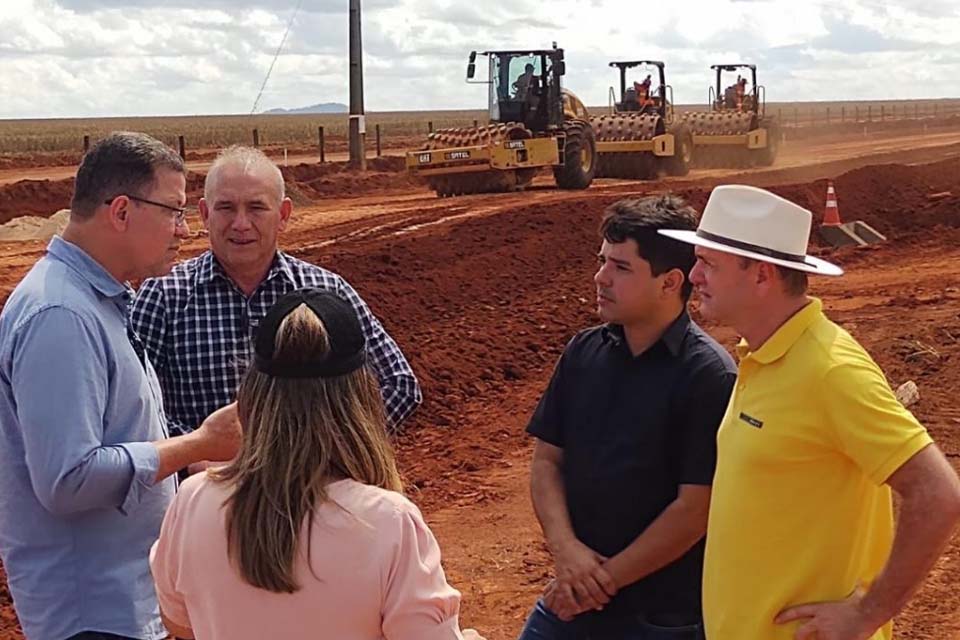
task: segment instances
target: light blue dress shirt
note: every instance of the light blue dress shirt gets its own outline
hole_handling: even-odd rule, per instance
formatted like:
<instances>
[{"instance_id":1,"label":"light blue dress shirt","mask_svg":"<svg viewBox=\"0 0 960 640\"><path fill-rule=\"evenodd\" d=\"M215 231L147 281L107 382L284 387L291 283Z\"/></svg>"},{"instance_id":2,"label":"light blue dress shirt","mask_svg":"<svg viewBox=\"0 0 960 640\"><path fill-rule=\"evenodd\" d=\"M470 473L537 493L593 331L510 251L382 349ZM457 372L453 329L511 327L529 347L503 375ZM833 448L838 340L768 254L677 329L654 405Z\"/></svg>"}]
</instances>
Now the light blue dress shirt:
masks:
<instances>
[{"instance_id":1,"label":"light blue dress shirt","mask_svg":"<svg viewBox=\"0 0 960 640\"><path fill-rule=\"evenodd\" d=\"M166 507L175 493L175 477L154 483L160 460L153 442L167 437L158 380L147 359L139 356L128 334L128 309L133 293L77 246L55 236L44 255L15 289L0 314L0 552L17 612L27 639L58 640L86 630L152 640L165 638L148 563L149 548L156 539Z\"/></svg>"}]
</instances>

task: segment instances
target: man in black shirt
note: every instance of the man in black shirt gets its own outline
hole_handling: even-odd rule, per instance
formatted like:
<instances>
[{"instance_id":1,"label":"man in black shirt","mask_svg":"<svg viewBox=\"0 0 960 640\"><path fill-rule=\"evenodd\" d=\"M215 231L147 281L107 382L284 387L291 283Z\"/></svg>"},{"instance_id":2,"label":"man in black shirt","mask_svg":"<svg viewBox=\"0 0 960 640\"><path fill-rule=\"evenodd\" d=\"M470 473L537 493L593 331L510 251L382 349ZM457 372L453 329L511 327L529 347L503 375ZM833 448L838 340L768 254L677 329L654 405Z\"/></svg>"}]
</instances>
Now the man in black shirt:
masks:
<instances>
[{"instance_id":1,"label":"man in black shirt","mask_svg":"<svg viewBox=\"0 0 960 640\"><path fill-rule=\"evenodd\" d=\"M697 228L695 212L680 199L669 195L619 201L607 209L601 227L602 243L595 280L598 310L603 325L582 331L569 342L527 429L537 438L530 475L533 503L555 562L556 575L527 621L520 640L623 640L696 639L702 637L700 595L705 530L716 455L715 438L736 377L736 366L727 352L690 320L685 307L692 288L686 277L695 262L694 252L678 242L666 242L657 229Z\"/></svg>"}]
</instances>

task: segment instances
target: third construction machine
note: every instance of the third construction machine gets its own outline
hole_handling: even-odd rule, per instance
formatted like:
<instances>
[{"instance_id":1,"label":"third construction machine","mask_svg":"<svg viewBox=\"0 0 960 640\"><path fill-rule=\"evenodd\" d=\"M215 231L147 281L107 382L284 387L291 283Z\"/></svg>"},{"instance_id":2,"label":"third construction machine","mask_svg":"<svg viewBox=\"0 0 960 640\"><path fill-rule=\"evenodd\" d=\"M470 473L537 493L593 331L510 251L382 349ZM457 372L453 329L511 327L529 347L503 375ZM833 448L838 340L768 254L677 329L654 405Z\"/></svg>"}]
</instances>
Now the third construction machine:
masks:
<instances>
[{"instance_id":1,"label":"third construction machine","mask_svg":"<svg viewBox=\"0 0 960 640\"><path fill-rule=\"evenodd\" d=\"M672 89L665 81L664 63L658 60L612 61L608 65L619 70L619 101L615 100L614 90L611 86L611 113L592 117L591 122L596 135L599 158L597 177L632 178L653 178L663 174L683 176L688 173L693 151L693 137L686 124L675 119L673 110ZM628 85L627 71L631 72L631 80Z\"/></svg>"},{"instance_id":2,"label":"third construction machine","mask_svg":"<svg viewBox=\"0 0 960 640\"><path fill-rule=\"evenodd\" d=\"M704 112L697 111L685 113L683 119L693 134L695 166L730 167L770 166L775 160L782 138L779 123L765 113L765 88L757 83L756 66L751 64L722 64L710 66L715 73L715 87L710 87L708 100L711 110ZM737 80L724 88L724 78L730 78L732 73L737 73ZM742 72L749 72L750 78L743 77Z\"/></svg>"},{"instance_id":3,"label":"third construction machine","mask_svg":"<svg viewBox=\"0 0 960 640\"><path fill-rule=\"evenodd\" d=\"M551 168L558 187L566 189L585 189L591 184L596 168L596 147L594 133L585 107L576 96L562 88L561 79L565 72L564 53L554 45L553 49L494 51L481 52L489 61L489 80L480 82L489 84L488 97L489 123L483 126L450 128L431 132L423 149L406 154L406 166L411 173L422 177L440 197L474 193L519 190L525 188L542 168ZM467 69L467 82L474 82L477 52L471 52Z\"/></svg>"}]
</instances>

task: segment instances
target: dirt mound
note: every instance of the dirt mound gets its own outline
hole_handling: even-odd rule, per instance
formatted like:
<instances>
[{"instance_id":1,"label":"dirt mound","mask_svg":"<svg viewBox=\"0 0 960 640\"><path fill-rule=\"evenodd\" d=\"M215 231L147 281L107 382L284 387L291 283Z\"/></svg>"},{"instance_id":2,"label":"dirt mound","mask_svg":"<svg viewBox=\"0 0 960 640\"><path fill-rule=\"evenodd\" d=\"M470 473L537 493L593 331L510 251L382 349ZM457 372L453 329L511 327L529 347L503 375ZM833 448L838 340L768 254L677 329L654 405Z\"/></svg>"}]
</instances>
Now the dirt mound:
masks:
<instances>
[{"instance_id":1,"label":"dirt mound","mask_svg":"<svg viewBox=\"0 0 960 640\"><path fill-rule=\"evenodd\" d=\"M345 197L368 194L374 192L407 189L418 184L405 173L404 158L384 156L368 160L368 170L364 172L354 170L345 162L330 163L302 164L281 168L289 189L298 196L307 200L330 196Z\"/></svg>"},{"instance_id":2,"label":"dirt mound","mask_svg":"<svg viewBox=\"0 0 960 640\"><path fill-rule=\"evenodd\" d=\"M0 242L25 241L31 240L44 241L48 240L54 235L62 233L69 219L70 209L63 209L48 217L28 216L19 216L0 226Z\"/></svg>"},{"instance_id":3,"label":"dirt mound","mask_svg":"<svg viewBox=\"0 0 960 640\"><path fill-rule=\"evenodd\" d=\"M286 182L303 182L312 180L329 175L339 173L350 170L346 163L337 162L339 163L303 163L291 166L287 166L281 167L281 172Z\"/></svg>"},{"instance_id":4,"label":"dirt mound","mask_svg":"<svg viewBox=\"0 0 960 640\"><path fill-rule=\"evenodd\" d=\"M12 184L0 186L0 225L18 216L49 216L59 210L69 206L73 191L73 178L64 180L24 180Z\"/></svg>"},{"instance_id":5,"label":"dirt mound","mask_svg":"<svg viewBox=\"0 0 960 640\"><path fill-rule=\"evenodd\" d=\"M886 235L893 236L908 234L942 225L953 226L960 224L960 209L956 208L956 197L949 197L945 200L931 197L945 192L960 195L960 158L927 165L885 165L855 170L845 174L834 181L842 220L862 220ZM823 206L819 205L818 213L822 214Z\"/></svg>"},{"instance_id":6,"label":"dirt mound","mask_svg":"<svg viewBox=\"0 0 960 640\"><path fill-rule=\"evenodd\" d=\"M842 221L862 220L891 239L902 239L940 227L960 227L960 157L935 163L918 165L883 164L852 170L833 179ZM769 190L810 210L813 214L814 232L810 240L816 246L824 246L815 228L822 223L828 182L825 178L810 182L765 186ZM694 186L675 190L699 211L703 210L711 189ZM745 175L743 181L749 183L749 176Z\"/></svg>"},{"instance_id":7,"label":"dirt mound","mask_svg":"<svg viewBox=\"0 0 960 640\"><path fill-rule=\"evenodd\" d=\"M313 199L332 196L339 197L345 197L367 195L374 193L408 189L416 184L412 179L404 174L386 173L362 173L344 172L332 177L320 177L312 180L295 183L302 193Z\"/></svg>"},{"instance_id":8,"label":"dirt mound","mask_svg":"<svg viewBox=\"0 0 960 640\"><path fill-rule=\"evenodd\" d=\"M383 172L402 172L406 170L405 157L401 156L382 156L373 158L368 160L367 165L368 170Z\"/></svg>"},{"instance_id":9,"label":"dirt mound","mask_svg":"<svg viewBox=\"0 0 960 640\"><path fill-rule=\"evenodd\" d=\"M330 162L318 163L303 163L291 166L281 166L281 172L286 180L303 182L334 174L353 173L360 175L365 174L354 169L346 162ZM368 159L366 173L397 173L405 171L405 158L401 156L383 156Z\"/></svg>"},{"instance_id":10,"label":"dirt mound","mask_svg":"<svg viewBox=\"0 0 960 640\"><path fill-rule=\"evenodd\" d=\"M79 164L83 154L80 150L76 152L47 152L25 153L6 153L0 156L0 169L18 169L60 166L69 166Z\"/></svg>"},{"instance_id":11,"label":"dirt mound","mask_svg":"<svg viewBox=\"0 0 960 640\"><path fill-rule=\"evenodd\" d=\"M385 156L369 160L367 171L361 172L351 169L346 162L303 164L281 168L290 197L299 205L308 204L319 198L359 196L377 192L387 192L416 187L418 182L406 175L403 157ZM74 178L58 180L25 180L7 185L0 185L0 225L19 216L49 216L58 210L69 206L73 191ZM204 174L188 170L186 187L188 204L193 207L203 194Z\"/></svg>"},{"instance_id":12,"label":"dirt mound","mask_svg":"<svg viewBox=\"0 0 960 640\"><path fill-rule=\"evenodd\" d=\"M25 180L7 185L0 185L0 225L20 216L29 216L48 217L60 210L69 207L74 187L74 178L58 180ZM197 199L202 196L204 175L188 170L187 177L187 193L188 203L195 204Z\"/></svg>"}]
</instances>

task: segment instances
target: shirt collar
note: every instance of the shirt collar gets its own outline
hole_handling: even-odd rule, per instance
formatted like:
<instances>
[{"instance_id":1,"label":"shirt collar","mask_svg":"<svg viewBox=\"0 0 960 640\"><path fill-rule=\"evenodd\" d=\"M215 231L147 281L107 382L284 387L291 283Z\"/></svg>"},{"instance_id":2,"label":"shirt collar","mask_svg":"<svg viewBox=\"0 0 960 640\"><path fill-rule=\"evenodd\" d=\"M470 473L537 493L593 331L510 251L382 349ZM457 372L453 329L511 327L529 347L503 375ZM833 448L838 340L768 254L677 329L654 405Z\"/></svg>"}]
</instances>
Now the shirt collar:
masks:
<instances>
[{"instance_id":1,"label":"shirt collar","mask_svg":"<svg viewBox=\"0 0 960 640\"><path fill-rule=\"evenodd\" d=\"M105 297L110 298L129 296L130 288L116 279L98 262L80 247L55 235L48 244L47 251L50 257L65 264L76 272L88 282L91 286Z\"/></svg>"},{"instance_id":2,"label":"shirt collar","mask_svg":"<svg viewBox=\"0 0 960 640\"><path fill-rule=\"evenodd\" d=\"M276 275L280 275L286 279L290 284L296 286L298 281L295 276L290 256L278 250L273 264L268 274L267 279L274 277Z\"/></svg>"},{"instance_id":3,"label":"shirt collar","mask_svg":"<svg viewBox=\"0 0 960 640\"><path fill-rule=\"evenodd\" d=\"M210 282L216 277L227 278L218 262L214 257L211 250L208 250L200 256L200 261L197 273L197 280L198 284L205 284Z\"/></svg>"},{"instance_id":4,"label":"shirt collar","mask_svg":"<svg viewBox=\"0 0 960 640\"><path fill-rule=\"evenodd\" d=\"M820 299L814 298L809 303L798 311L783 324L755 351L751 351L744 339L737 346L737 353L741 360L748 357L762 364L770 364L783 357L805 332L822 314L822 303Z\"/></svg>"},{"instance_id":5,"label":"shirt collar","mask_svg":"<svg viewBox=\"0 0 960 640\"><path fill-rule=\"evenodd\" d=\"M684 309L680 315L672 322L661 336L661 340L668 349L671 354L676 357L680 352L690 324L690 320L688 312Z\"/></svg>"},{"instance_id":6,"label":"shirt collar","mask_svg":"<svg viewBox=\"0 0 960 640\"><path fill-rule=\"evenodd\" d=\"M625 339L622 325L607 323L602 327L601 334L604 341L615 346L619 346L625 343Z\"/></svg>"},{"instance_id":7,"label":"shirt collar","mask_svg":"<svg viewBox=\"0 0 960 640\"><path fill-rule=\"evenodd\" d=\"M200 263L197 275L198 284L206 284L218 277L228 281L229 277L210 249L200 256ZM263 281L268 281L279 275L288 280L291 284L296 285L297 280L294 275L289 256L278 250L275 255L274 260Z\"/></svg>"},{"instance_id":8,"label":"shirt collar","mask_svg":"<svg viewBox=\"0 0 960 640\"><path fill-rule=\"evenodd\" d=\"M688 313L685 309L665 330L656 344L662 343L671 355L675 357L680 353L690 322L690 318ZM602 334L604 340L614 345L629 349L626 343L624 332L622 325L608 323L603 327Z\"/></svg>"}]
</instances>

